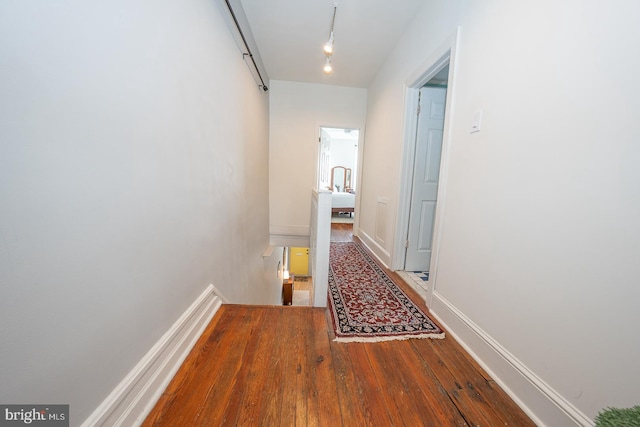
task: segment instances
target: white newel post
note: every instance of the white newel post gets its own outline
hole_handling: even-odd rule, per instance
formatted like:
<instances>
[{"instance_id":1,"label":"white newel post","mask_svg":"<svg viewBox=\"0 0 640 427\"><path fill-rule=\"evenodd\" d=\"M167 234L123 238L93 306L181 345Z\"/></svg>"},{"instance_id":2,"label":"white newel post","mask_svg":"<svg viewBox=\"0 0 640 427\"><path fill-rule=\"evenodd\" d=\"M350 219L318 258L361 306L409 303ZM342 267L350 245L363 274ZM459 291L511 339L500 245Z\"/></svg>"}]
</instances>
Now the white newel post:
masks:
<instances>
[{"instance_id":1,"label":"white newel post","mask_svg":"<svg viewBox=\"0 0 640 427\"><path fill-rule=\"evenodd\" d=\"M329 254L331 227L331 192L327 190L313 190L312 199L310 240L310 248L313 292L312 296L312 305L316 307L326 307L327 301Z\"/></svg>"}]
</instances>

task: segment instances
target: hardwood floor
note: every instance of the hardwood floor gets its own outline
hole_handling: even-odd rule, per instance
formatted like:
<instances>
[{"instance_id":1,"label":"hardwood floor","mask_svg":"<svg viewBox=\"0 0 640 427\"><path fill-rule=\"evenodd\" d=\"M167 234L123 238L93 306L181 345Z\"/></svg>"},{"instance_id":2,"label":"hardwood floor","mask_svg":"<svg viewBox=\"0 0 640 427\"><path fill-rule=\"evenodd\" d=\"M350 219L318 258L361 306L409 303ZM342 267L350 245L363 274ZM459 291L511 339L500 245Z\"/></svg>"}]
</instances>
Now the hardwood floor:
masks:
<instances>
[{"instance_id":1,"label":"hardwood floor","mask_svg":"<svg viewBox=\"0 0 640 427\"><path fill-rule=\"evenodd\" d=\"M353 240L353 224L337 223L332 223L331 226L331 239L330 237L331 242L349 242Z\"/></svg>"},{"instance_id":2,"label":"hardwood floor","mask_svg":"<svg viewBox=\"0 0 640 427\"><path fill-rule=\"evenodd\" d=\"M279 306L251 306L226 304L222 306L142 426L467 426L531 426L535 425L482 369L468 356L457 342L448 336L443 340L420 339L374 343L335 343L328 310L322 308ZM395 273L387 272L414 301L424 307L417 295ZM346 239L350 231L344 228L345 224L335 224L331 239Z\"/></svg>"}]
</instances>

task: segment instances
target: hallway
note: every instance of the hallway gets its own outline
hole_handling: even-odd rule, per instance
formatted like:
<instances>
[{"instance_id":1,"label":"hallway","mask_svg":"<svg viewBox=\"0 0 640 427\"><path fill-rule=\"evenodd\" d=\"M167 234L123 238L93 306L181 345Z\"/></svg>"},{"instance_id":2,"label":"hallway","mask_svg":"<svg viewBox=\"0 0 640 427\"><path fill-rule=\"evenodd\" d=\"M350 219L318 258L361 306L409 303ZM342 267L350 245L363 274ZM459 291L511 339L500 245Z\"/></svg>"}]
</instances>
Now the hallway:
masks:
<instances>
[{"instance_id":1,"label":"hallway","mask_svg":"<svg viewBox=\"0 0 640 427\"><path fill-rule=\"evenodd\" d=\"M361 425L462 426L469 425L494 426L499 425L534 426L528 418L488 375L468 356L457 342L449 336L442 340L420 339L371 343L335 343L328 310L323 308L272 306L254 306L225 304L220 309L143 425L148 426L199 426L240 425L289 426ZM332 241L353 241L351 224L333 224ZM393 272L386 272L416 302L422 302L416 293Z\"/></svg>"},{"instance_id":2,"label":"hallway","mask_svg":"<svg viewBox=\"0 0 640 427\"><path fill-rule=\"evenodd\" d=\"M331 235L330 242L348 242L353 241L353 224L347 223L331 223Z\"/></svg>"}]
</instances>

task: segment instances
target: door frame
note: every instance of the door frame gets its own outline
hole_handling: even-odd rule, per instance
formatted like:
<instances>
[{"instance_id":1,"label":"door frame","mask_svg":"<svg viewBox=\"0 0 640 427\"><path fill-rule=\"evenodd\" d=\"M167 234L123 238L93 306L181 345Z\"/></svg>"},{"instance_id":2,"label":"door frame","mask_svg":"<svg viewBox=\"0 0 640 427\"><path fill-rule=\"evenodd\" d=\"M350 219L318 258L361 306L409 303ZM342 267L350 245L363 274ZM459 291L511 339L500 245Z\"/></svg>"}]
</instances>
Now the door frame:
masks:
<instances>
[{"instance_id":1,"label":"door frame","mask_svg":"<svg viewBox=\"0 0 640 427\"><path fill-rule=\"evenodd\" d=\"M448 159L451 143L452 125L456 67L456 56L460 30L459 26L445 41L405 82L405 101L403 143L403 153L395 237L391 266L391 270L404 270L406 255L406 242L408 232L417 133L418 116L417 112L420 89L448 64L449 68L445 112L438 192L434 225L430 273L429 280L432 284L428 298L430 300L436 284L438 261L446 200L446 181L448 169Z\"/></svg>"},{"instance_id":2,"label":"door frame","mask_svg":"<svg viewBox=\"0 0 640 427\"><path fill-rule=\"evenodd\" d=\"M321 143L321 132L322 128L349 129L358 130L358 146L356 162L356 171L355 175L357 186L355 201L353 230L352 233L354 236L358 236L359 224L359 218L362 183L364 151L364 134L365 128L364 124L354 125L352 124L329 125L318 122L316 124L317 144L315 152L316 159L315 181L314 188L318 189L319 185L320 159Z\"/></svg>"}]
</instances>

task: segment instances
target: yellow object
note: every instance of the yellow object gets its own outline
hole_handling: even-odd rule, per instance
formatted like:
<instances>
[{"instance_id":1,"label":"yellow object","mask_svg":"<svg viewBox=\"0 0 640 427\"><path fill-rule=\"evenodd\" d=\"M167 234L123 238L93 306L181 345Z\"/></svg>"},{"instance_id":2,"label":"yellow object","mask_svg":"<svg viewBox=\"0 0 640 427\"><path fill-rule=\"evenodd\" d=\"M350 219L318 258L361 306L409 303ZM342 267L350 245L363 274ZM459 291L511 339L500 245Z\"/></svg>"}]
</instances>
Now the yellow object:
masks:
<instances>
[{"instance_id":1,"label":"yellow object","mask_svg":"<svg viewBox=\"0 0 640 427\"><path fill-rule=\"evenodd\" d=\"M290 247L290 263L289 270L291 274L296 275L304 276L308 276L309 272L309 248L295 247Z\"/></svg>"}]
</instances>

